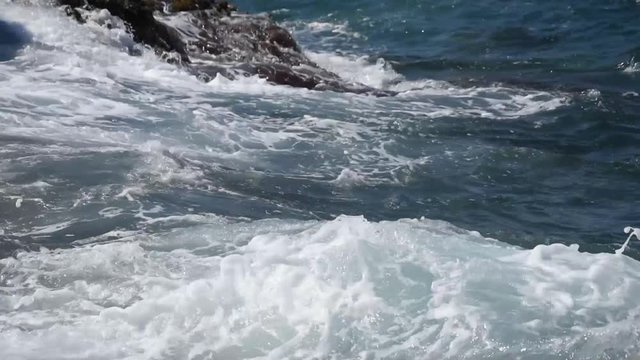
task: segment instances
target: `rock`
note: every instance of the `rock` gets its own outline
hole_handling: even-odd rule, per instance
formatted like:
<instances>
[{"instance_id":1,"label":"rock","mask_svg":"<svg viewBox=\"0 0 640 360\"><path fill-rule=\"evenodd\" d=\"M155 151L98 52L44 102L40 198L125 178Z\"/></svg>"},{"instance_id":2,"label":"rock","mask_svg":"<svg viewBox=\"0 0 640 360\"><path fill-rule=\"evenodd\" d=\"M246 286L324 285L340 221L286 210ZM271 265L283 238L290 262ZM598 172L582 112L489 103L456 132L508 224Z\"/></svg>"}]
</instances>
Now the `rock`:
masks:
<instances>
[{"instance_id":1,"label":"rock","mask_svg":"<svg viewBox=\"0 0 640 360\"><path fill-rule=\"evenodd\" d=\"M306 57L290 33L278 25L269 16L241 14L237 12L235 7L223 0L165 0L117 0L57 0L58 4L66 6L65 12L82 24L86 19L79 10L86 11L105 9L125 22L135 41L143 43L153 48L161 57L170 61L177 59L179 63L204 80L209 80L220 74L229 78L257 75L273 83L310 89L362 93L370 93L377 96L394 95L392 93L374 89L361 84L346 82L337 75L322 68Z\"/></svg>"},{"instance_id":2,"label":"rock","mask_svg":"<svg viewBox=\"0 0 640 360\"><path fill-rule=\"evenodd\" d=\"M237 9L226 1L206 0L173 0L170 5L170 11L175 12L189 11L200 10L215 9L222 14L229 15Z\"/></svg>"},{"instance_id":3,"label":"rock","mask_svg":"<svg viewBox=\"0 0 640 360\"><path fill-rule=\"evenodd\" d=\"M67 16L71 16L72 17L77 21L82 24L84 24L86 22L85 20L77 9L70 6L66 6L65 8L65 12Z\"/></svg>"},{"instance_id":4,"label":"rock","mask_svg":"<svg viewBox=\"0 0 640 360\"><path fill-rule=\"evenodd\" d=\"M153 0L57 0L60 5L65 5L67 14L72 14L74 18L79 19L77 15L79 7L86 10L101 9L107 9L112 15L120 18L127 23L135 41L149 45L159 52L176 52L184 62L188 64L189 60L185 45L177 32L173 29L156 20L153 13L161 7L159 1Z\"/></svg>"}]
</instances>

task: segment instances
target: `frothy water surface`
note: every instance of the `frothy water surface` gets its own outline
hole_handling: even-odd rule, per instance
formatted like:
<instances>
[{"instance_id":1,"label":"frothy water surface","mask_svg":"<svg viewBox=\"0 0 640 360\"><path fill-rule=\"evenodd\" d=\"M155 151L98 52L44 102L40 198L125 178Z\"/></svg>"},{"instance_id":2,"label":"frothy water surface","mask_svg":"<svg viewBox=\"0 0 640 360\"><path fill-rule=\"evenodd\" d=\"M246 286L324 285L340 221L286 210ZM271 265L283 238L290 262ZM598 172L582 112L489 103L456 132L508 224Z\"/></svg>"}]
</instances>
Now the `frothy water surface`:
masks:
<instances>
[{"instance_id":1,"label":"frothy water surface","mask_svg":"<svg viewBox=\"0 0 640 360\"><path fill-rule=\"evenodd\" d=\"M640 307L631 305L640 294L640 267L635 260L610 254L588 255L560 244L521 250L441 222L426 220L405 220L371 223L360 217L340 217L332 221L310 222L272 220L231 222L220 218L179 219L197 224L154 235L134 235L122 241L63 250L26 253L2 261L2 285L15 295L1 298L2 350L10 357L49 358L49 347L70 358L113 359L193 358L338 359L384 358L402 359L479 358L587 358L595 353L619 357L638 352L637 333Z\"/></svg>"},{"instance_id":2,"label":"frothy water surface","mask_svg":"<svg viewBox=\"0 0 640 360\"><path fill-rule=\"evenodd\" d=\"M256 76L231 81L220 76L207 84L156 57L152 51L134 43L122 24L102 11L83 26L75 23L58 8L0 1L0 304L0 359L247 359L551 359L632 358L640 353L637 299L640 293L638 241L630 241L623 255L614 254L626 239L620 229L637 224L640 165L638 154L638 77L634 69L637 50L625 40L640 34L637 24L614 25L640 13L635 3L566 2L573 10L572 23L561 22L567 14L552 4L543 17L528 5L490 12L483 5L394 3L332 2L320 4L282 0L268 3L237 1L247 11L267 11L290 28L313 61L345 78L400 93L388 98L272 86ZM592 23L605 40L597 39L578 33ZM508 18L525 19L529 27L516 30Z\"/></svg>"}]
</instances>

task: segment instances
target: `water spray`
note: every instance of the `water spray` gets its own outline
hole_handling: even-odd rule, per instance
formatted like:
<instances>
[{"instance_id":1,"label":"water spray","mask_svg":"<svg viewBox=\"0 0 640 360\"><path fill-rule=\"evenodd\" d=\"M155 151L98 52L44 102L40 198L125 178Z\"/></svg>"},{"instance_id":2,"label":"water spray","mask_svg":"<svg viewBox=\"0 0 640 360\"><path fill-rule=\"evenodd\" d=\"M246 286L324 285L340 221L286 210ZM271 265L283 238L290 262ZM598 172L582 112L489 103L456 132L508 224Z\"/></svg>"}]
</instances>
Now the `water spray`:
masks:
<instances>
[{"instance_id":1,"label":"water spray","mask_svg":"<svg viewBox=\"0 0 640 360\"><path fill-rule=\"evenodd\" d=\"M627 247L632 237L635 235L636 239L640 240L640 229L636 228L628 227L624 227L624 232L629 235L627 239L620 249L616 250L616 254L622 254Z\"/></svg>"}]
</instances>

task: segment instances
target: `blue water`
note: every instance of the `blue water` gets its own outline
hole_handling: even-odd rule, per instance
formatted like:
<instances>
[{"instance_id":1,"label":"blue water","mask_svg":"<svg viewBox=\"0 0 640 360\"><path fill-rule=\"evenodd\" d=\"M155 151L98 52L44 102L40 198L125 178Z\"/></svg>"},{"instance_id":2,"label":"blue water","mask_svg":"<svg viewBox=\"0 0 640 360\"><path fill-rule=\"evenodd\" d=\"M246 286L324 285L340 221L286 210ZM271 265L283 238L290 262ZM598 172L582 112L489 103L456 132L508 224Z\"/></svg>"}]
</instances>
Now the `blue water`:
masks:
<instances>
[{"instance_id":1,"label":"blue water","mask_svg":"<svg viewBox=\"0 0 640 360\"><path fill-rule=\"evenodd\" d=\"M578 241L589 251L612 251L620 240L620 228L638 221L640 160L639 156L640 74L621 71L640 58L640 8L635 1L599 1L513 2L493 1L462 2L456 1L408 1L311 1L239 2L240 7L252 11L276 12L275 19L294 23L320 21L348 24L349 29L363 35L358 39L343 38L323 42L324 33L301 36L306 49L334 51L384 58L407 79L440 79L469 86L502 83L524 88L566 91L571 94L571 104L556 110L505 121L490 121L469 117L450 117L429 121L418 117L398 127L390 123L388 131L402 143L403 150L415 154L432 154L452 149L465 149L468 157L438 160L437 165L419 173L408 184L363 189L345 211L378 219L392 219L419 215L446 220L512 243L529 246L541 243ZM325 211L336 212L346 204L336 204Z\"/></svg>"},{"instance_id":2,"label":"blue water","mask_svg":"<svg viewBox=\"0 0 640 360\"><path fill-rule=\"evenodd\" d=\"M26 29L25 29L19 24L2 21L0 21L0 61L6 61L15 57L17 53L23 46L31 41L29 34Z\"/></svg>"},{"instance_id":3,"label":"blue water","mask_svg":"<svg viewBox=\"0 0 640 360\"><path fill-rule=\"evenodd\" d=\"M256 79L202 83L143 49L131 57L131 39L123 29L76 24L56 10L0 1L0 268L0 352L11 358L42 358L40 350L62 343L60 352L75 359L98 354L104 358L285 358L507 358L622 358L640 353L637 336L640 242L632 240L624 258L611 255L625 241L624 226L640 226L640 4L635 1L382 1L236 0L242 12L267 13L290 30L310 57L351 80L401 92L391 98L309 91L269 85ZM88 339L79 345L63 341L69 330ZM245 332L229 345L222 329ZM27 321L47 314L45 324ZM375 309L375 321L362 309ZM253 322L262 330L245 330Z\"/></svg>"}]
</instances>

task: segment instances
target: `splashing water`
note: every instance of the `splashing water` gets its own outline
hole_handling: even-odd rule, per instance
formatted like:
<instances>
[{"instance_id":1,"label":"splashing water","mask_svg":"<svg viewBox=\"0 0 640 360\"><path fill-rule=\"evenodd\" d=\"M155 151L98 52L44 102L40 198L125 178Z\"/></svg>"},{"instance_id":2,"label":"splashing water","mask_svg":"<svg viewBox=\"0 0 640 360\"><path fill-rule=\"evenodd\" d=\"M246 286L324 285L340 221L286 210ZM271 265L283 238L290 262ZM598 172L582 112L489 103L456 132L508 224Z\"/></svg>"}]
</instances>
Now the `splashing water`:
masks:
<instances>
[{"instance_id":1,"label":"splashing water","mask_svg":"<svg viewBox=\"0 0 640 360\"><path fill-rule=\"evenodd\" d=\"M640 308L635 300L640 294L640 262L610 254L584 254L576 246L542 245L530 250L510 246L441 221L408 219L373 223L361 217L339 217L332 221L236 221L219 217L194 217L145 220L149 228L164 223L191 224L155 235L131 234L119 241L62 249L22 253L0 261L0 359L51 359L51 348L63 359L230 359L329 359L334 360L391 359L591 359L594 354L608 354L619 360L640 352L637 338Z\"/></svg>"},{"instance_id":2,"label":"splashing water","mask_svg":"<svg viewBox=\"0 0 640 360\"><path fill-rule=\"evenodd\" d=\"M631 239L632 239L635 235L636 239L640 240L640 228L624 227L624 232L629 235L628 237L620 249L616 250L616 254L621 254L624 252L628 245Z\"/></svg>"}]
</instances>

